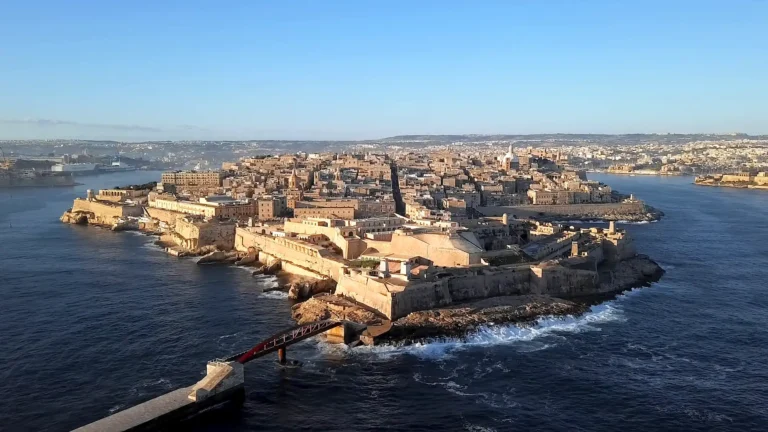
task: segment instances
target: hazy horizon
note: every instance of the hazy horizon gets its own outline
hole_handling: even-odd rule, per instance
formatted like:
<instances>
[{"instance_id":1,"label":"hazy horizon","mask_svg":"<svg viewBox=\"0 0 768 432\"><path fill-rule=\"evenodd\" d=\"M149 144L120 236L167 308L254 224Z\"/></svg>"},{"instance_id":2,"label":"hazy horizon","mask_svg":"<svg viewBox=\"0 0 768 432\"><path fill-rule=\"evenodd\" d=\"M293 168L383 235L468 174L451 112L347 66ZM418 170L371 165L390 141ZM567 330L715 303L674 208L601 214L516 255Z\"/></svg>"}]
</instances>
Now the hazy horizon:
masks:
<instances>
[{"instance_id":1,"label":"hazy horizon","mask_svg":"<svg viewBox=\"0 0 768 432\"><path fill-rule=\"evenodd\" d=\"M10 138L0 137L0 141L32 141L41 140L45 141L68 140L96 141L139 142L168 141L172 142L191 141L231 141L235 142L264 141L318 141L345 142L380 141L400 137L439 137L443 136L482 137L526 137L556 135L569 136L585 135L590 136L629 136L633 135L664 136L681 136L696 135L764 137L768 134L752 134L736 131L738 132L637 132L615 133L586 132L582 133L570 132L513 133L448 133L444 134L438 133L432 134L408 133L370 138L329 139L309 138L223 138L219 137L201 138L181 138L177 139L169 138L132 139L103 137L87 138L74 136L70 137L60 136L21 138ZM5 123L1 119L0 124Z\"/></svg>"}]
</instances>

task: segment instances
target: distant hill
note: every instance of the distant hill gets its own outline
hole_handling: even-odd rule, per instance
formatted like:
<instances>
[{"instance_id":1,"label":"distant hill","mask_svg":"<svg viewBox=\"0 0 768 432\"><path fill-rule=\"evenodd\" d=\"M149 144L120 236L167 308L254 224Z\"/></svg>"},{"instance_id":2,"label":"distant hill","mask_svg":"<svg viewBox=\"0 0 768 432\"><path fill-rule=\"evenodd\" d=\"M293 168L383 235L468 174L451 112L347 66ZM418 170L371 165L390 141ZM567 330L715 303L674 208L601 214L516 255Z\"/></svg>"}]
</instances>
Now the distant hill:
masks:
<instances>
[{"instance_id":1,"label":"distant hill","mask_svg":"<svg viewBox=\"0 0 768 432\"><path fill-rule=\"evenodd\" d=\"M401 135L383 138L375 141L384 142L431 142L438 143L461 142L490 141L585 141L600 143L608 141L629 143L634 142L660 141L664 142L710 140L758 139L768 139L768 135L751 136L743 133L719 134L585 134L552 133L554 134L471 134L449 135Z\"/></svg>"}]
</instances>

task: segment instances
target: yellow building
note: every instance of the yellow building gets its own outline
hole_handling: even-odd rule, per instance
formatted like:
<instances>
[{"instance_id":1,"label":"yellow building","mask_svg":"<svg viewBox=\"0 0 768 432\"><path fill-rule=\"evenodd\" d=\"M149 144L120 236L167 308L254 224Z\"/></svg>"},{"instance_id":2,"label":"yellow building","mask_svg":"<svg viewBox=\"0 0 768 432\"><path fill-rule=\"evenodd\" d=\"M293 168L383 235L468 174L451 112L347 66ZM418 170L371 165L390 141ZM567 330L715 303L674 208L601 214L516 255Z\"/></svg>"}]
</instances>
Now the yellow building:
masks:
<instances>
[{"instance_id":1,"label":"yellow building","mask_svg":"<svg viewBox=\"0 0 768 432\"><path fill-rule=\"evenodd\" d=\"M171 172L164 172L161 176L161 182L178 186L189 187L219 187L222 185L223 173L216 171L175 171Z\"/></svg>"}]
</instances>

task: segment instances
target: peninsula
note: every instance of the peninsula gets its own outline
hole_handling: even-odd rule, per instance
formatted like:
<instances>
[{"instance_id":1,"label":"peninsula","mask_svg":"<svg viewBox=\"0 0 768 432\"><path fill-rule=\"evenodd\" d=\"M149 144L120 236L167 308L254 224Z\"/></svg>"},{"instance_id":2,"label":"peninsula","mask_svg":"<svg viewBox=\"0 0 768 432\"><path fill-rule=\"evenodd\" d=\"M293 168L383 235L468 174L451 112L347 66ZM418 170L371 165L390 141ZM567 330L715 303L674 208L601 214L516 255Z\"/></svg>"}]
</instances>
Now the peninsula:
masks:
<instances>
[{"instance_id":1,"label":"peninsula","mask_svg":"<svg viewBox=\"0 0 768 432\"><path fill-rule=\"evenodd\" d=\"M542 315L580 314L597 298L658 280L664 272L652 259L638 254L629 233L616 227L616 220L657 220L662 214L633 196L620 194L603 183L588 180L585 172L571 168L558 155L510 148L504 150L493 148L468 152L304 153L249 157L226 163L217 171L175 171L162 173L160 182L90 191L61 216L62 222L101 226L116 230L139 230L159 235L158 243L174 256L200 256L198 264L226 263L254 267L254 273L278 273L295 304L292 316L299 324L328 319L345 321L345 325L328 333L335 340L353 344L462 334L480 325L530 321ZM561 219L610 220L607 229L553 222Z\"/></svg>"},{"instance_id":2,"label":"peninsula","mask_svg":"<svg viewBox=\"0 0 768 432\"><path fill-rule=\"evenodd\" d=\"M732 174L719 174L702 176L696 177L694 182L696 185L722 187L760 189L764 189L768 190L768 172L762 171L745 171Z\"/></svg>"}]
</instances>

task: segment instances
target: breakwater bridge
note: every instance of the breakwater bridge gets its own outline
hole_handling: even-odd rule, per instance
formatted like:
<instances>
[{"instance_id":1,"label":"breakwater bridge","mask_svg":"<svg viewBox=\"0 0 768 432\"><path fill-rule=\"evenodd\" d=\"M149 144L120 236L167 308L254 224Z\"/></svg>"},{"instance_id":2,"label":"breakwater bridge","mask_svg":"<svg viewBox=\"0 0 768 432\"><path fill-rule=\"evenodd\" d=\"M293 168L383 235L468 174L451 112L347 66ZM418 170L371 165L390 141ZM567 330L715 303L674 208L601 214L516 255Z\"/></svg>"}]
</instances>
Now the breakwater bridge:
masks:
<instances>
[{"instance_id":1,"label":"breakwater bridge","mask_svg":"<svg viewBox=\"0 0 768 432\"><path fill-rule=\"evenodd\" d=\"M174 425L189 419L194 416L231 400L242 399L244 395L244 364L277 351L279 364L287 364L287 348L291 345L311 337L345 325L345 321L323 320L293 327L272 335L246 351L223 358L208 362L206 376L194 385L178 389L156 398L119 412L77 429L82 432L103 431L142 431L162 429L172 429Z\"/></svg>"}]
</instances>

